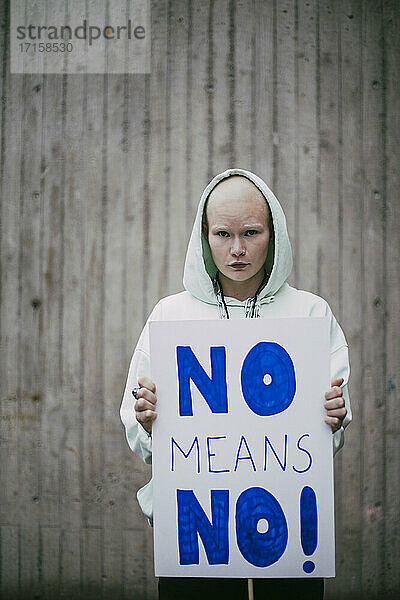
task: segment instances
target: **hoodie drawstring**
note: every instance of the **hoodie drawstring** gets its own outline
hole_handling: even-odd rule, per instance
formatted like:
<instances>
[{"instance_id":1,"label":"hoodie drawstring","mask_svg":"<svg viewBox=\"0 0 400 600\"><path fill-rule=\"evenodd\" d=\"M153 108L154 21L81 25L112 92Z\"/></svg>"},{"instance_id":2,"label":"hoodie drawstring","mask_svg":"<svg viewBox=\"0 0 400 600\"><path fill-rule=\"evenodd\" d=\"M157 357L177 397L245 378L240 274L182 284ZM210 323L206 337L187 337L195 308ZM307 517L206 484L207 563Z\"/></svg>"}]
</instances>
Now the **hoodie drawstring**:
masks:
<instances>
[{"instance_id":1,"label":"hoodie drawstring","mask_svg":"<svg viewBox=\"0 0 400 600\"><path fill-rule=\"evenodd\" d=\"M266 274L256 293L253 297L247 299L244 308L245 318L260 318L261 304L258 296L267 281L269 276ZM229 312L225 300L221 285L218 277L219 273L218 271L213 281L214 291L217 299L219 318L226 319L230 318ZM264 299L265 303L269 303L274 300L274 296L272 295Z\"/></svg>"}]
</instances>

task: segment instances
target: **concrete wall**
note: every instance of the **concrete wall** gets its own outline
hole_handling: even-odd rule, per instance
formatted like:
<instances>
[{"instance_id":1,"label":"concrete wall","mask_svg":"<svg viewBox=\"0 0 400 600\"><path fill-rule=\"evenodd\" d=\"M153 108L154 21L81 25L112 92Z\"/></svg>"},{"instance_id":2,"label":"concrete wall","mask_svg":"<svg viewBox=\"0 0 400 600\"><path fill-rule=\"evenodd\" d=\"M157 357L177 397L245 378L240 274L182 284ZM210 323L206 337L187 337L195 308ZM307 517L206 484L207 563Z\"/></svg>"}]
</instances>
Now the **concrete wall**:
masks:
<instances>
[{"instance_id":1,"label":"concrete wall","mask_svg":"<svg viewBox=\"0 0 400 600\"><path fill-rule=\"evenodd\" d=\"M127 447L118 411L131 353L148 313L160 297L180 291L185 250L200 191L216 173L234 165L253 170L268 182L285 208L296 264L289 283L323 296L329 302L349 342L352 372L350 389L354 416L344 448L335 459L336 497L337 577L327 584L327 599L394 598L400 590L399 497L399 184L399 58L400 3L395 0L268 0L152 1L152 69L150 75L10 75L8 49L9 5L1 2L3 56L1 81L1 373L1 590L3 598L155 599L157 585L153 575L151 530L136 504L135 493L150 477L150 471Z\"/></svg>"}]
</instances>

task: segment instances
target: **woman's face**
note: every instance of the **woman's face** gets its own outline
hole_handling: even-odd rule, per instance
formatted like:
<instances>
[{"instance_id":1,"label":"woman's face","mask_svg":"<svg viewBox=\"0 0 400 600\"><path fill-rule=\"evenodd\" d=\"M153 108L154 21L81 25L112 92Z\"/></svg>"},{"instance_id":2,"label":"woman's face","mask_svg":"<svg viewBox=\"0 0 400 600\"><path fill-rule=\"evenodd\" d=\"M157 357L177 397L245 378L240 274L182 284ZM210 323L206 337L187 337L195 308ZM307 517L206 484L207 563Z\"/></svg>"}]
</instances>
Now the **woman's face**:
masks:
<instances>
[{"instance_id":1,"label":"woman's face","mask_svg":"<svg viewBox=\"0 0 400 600\"><path fill-rule=\"evenodd\" d=\"M261 192L248 180L239 176L235 176L220 182L210 194L207 205L208 241L215 264L221 274L230 280L238 282L244 282L258 276L262 279L270 238L268 220L268 210L266 201Z\"/></svg>"}]
</instances>

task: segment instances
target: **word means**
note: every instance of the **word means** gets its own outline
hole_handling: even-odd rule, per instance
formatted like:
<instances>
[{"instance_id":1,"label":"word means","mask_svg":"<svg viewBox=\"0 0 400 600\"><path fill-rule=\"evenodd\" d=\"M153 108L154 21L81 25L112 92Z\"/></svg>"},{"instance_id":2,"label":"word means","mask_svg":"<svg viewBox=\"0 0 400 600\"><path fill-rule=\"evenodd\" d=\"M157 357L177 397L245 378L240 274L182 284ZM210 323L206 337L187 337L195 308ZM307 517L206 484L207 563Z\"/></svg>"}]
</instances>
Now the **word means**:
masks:
<instances>
[{"instance_id":1,"label":"word means","mask_svg":"<svg viewBox=\"0 0 400 600\"><path fill-rule=\"evenodd\" d=\"M207 469L202 468L209 473L226 473L231 471L236 472L238 468L244 461L254 472L257 471L257 462L246 437L242 435L236 449L233 469L218 469L214 463L218 456L215 451L217 445L231 442L226 436L207 436L205 440L207 463ZM171 466L170 468L172 472L176 470L178 461L180 465L187 467L183 460L189 459L190 455L196 459L196 470L200 475L202 466L200 445L198 436L195 436L190 446L187 450L183 449L173 436L171 439ZM264 435L263 446L263 465L262 470L267 471L268 467L269 455L273 456L281 469L284 473L288 465L288 434L284 434L283 439L283 450L280 454L276 449L267 435ZM305 473L311 468L312 462L312 455L302 444L304 439L310 437L310 434L306 433L297 438L295 449L296 453L301 452L301 458L307 462L303 465L292 465L292 469L297 473Z\"/></svg>"}]
</instances>

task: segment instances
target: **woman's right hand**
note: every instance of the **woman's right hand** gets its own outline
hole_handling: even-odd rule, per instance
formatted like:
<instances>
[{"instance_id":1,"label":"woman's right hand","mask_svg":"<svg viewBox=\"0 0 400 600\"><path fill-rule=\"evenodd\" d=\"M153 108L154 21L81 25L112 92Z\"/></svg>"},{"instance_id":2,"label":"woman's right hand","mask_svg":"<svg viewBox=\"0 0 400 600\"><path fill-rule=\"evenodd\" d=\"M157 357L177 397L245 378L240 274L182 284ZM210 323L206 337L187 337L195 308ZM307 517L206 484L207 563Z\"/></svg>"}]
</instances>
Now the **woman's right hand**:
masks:
<instances>
[{"instance_id":1,"label":"woman's right hand","mask_svg":"<svg viewBox=\"0 0 400 600\"><path fill-rule=\"evenodd\" d=\"M155 409L155 405L157 401L156 394L155 396L156 387L153 381L146 377L142 377L138 379L138 384L140 388L137 394L138 398L135 403L135 407L136 419L150 435L152 431L152 424L157 416Z\"/></svg>"}]
</instances>

